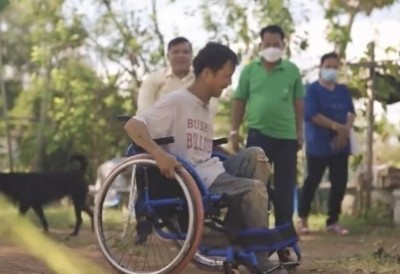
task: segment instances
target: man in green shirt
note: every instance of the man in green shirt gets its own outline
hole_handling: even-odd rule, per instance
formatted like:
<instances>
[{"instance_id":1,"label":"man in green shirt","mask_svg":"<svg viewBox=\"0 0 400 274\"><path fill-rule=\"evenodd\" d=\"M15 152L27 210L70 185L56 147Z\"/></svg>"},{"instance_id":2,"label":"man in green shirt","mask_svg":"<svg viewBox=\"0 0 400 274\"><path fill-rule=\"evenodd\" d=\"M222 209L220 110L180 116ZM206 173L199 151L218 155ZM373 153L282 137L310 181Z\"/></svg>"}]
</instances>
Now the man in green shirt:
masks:
<instances>
[{"instance_id":1,"label":"man in green shirt","mask_svg":"<svg viewBox=\"0 0 400 274\"><path fill-rule=\"evenodd\" d=\"M296 176L297 150L303 146L303 105L304 89L298 67L290 61L282 59L284 44L284 33L280 26L270 25L260 31L261 42L259 58L246 65L241 73L239 84L234 96L232 119L232 126L230 136L234 150L238 151L239 145L243 140L238 132L245 113L248 130L246 147L257 146L263 149L274 167L274 191L273 200L277 225L292 222L294 206L294 191ZM286 251L282 250L278 254L281 260L285 260Z\"/></svg>"}]
</instances>

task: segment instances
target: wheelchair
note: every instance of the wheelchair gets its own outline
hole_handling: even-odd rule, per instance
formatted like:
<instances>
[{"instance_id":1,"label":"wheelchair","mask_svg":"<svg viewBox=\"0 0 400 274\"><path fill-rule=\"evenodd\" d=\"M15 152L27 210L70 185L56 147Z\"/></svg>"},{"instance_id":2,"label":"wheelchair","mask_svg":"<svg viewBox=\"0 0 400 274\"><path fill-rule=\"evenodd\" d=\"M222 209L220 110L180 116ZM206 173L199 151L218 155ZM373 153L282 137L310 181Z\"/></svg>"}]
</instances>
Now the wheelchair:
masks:
<instances>
[{"instance_id":1,"label":"wheelchair","mask_svg":"<svg viewBox=\"0 0 400 274\"><path fill-rule=\"evenodd\" d=\"M128 147L127 159L113 170L107 177L95 201L95 216L94 221L96 238L101 251L109 264L119 273L130 274L178 274L183 272L190 263L205 270L222 272L228 274L240 273L238 269L240 265L245 266L252 274L269 273L275 270L284 268L290 272L301 264L301 254L295 229L292 223L286 224L269 229L251 229L227 234L228 228L224 227L223 217L226 204L223 195L211 194L191 164L177 157L183 168L175 172L175 179L168 179L162 176L153 158L134 143ZM288 262L277 262L266 272L259 272L255 252L266 252L270 254L283 248L292 248L298 261ZM109 191L122 193L120 207L113 208L103 205ZM154 140L160 147L174 142L173 136ZM129 178L128 183L125 187L113 185L119 175ZM212 156L225 160L227 156L215 149ZM227 142L226 138L214 140L213 144L215 148ZM119 120L129 120L129 116L120 116Z\"/></svg>"}]
</instances>

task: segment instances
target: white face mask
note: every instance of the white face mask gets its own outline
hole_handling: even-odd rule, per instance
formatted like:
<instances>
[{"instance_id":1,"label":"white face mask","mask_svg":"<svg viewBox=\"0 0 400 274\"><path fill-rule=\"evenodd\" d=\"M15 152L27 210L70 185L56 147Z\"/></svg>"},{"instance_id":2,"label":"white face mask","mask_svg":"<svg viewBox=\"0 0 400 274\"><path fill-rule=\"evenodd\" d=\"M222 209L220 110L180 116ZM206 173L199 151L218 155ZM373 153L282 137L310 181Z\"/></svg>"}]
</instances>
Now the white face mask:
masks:
<instances>
[{"instance_id":1,"label":"white face mask","mask_svg":"<svg viewBox=\"0 0 400 274\"><path fill-rule=\"evenodd\" d=\"M283 54L283 50L279 48L271 47L270 47L260 51L260 56L261 56L268 62L273 63L277 61L281 58Z\"/></svg>"}]
</instances>

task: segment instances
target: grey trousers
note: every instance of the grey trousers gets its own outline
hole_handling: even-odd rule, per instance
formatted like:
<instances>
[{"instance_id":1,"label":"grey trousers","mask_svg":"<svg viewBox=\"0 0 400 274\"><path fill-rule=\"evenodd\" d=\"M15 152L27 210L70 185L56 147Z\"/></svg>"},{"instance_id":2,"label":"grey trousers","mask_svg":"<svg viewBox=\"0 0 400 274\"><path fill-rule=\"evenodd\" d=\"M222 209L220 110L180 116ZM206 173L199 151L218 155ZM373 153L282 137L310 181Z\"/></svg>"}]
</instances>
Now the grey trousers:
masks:
<instances>
[{"instance_id":1,"label":"grey trousers","mask_svg":"<svg viewBox=\"0 0 400 274\"><path fill-rule=\"evenodd\" d=\"M270 166L263 150L257 147L251 147L241 151L224 162L226 172L219 175L209 188L211 192L223 195L223 199L228 203L228 210L224 222L229 236L241 230L251 228L268 228L268 195L266 186L270 173Z\"/></svg>"}]
</instances>

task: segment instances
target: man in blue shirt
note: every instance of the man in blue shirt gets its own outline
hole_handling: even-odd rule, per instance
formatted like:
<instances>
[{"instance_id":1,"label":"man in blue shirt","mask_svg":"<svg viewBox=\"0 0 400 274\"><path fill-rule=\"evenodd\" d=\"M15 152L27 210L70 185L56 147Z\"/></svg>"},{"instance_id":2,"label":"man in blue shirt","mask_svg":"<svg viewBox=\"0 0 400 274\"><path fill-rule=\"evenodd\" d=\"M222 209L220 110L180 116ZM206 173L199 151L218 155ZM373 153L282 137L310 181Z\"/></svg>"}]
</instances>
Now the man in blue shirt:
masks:
<instances>
[{"instance_id":1,"label":"man in blue shirt","mask_svg":"<svg viewBox=\"0 0 400 274\"><path fill-rule=\"evenodd\" d=\"M350 145L349 138L355 115L354 108L349 90L345 85L336 83L340 61L336 53L328 53L321 58L320 69L320 79L316 81L308 86L305 101L305 132L307 167L308 173L304 183L302 196L300 202L299 210L300 224L300 232L305 233L309 233L307 218L310 212L311 204L316 190L327 167L329 168L329 179L331 183L331 188L329 200L329 209L327 223L327 230L341 235L348 234L348 230L342 227L338 223L339 217L341 210L341 205L346 189L348 177L348 159L350 152Z\"/></svg>"}]
</instances>

